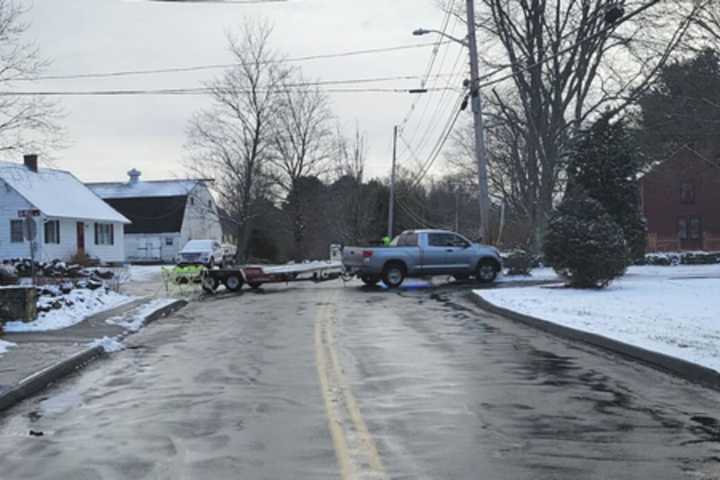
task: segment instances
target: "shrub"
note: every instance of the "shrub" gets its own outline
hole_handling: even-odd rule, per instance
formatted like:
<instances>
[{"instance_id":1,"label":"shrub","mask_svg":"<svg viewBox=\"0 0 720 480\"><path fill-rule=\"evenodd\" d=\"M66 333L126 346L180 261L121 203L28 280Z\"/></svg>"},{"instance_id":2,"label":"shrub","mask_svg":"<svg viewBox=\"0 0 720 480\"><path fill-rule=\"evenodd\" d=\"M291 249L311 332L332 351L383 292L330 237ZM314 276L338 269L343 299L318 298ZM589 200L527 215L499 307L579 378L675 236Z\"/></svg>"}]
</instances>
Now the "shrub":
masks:
<instances>
[{"instance_id":1,"label":"shrub","mask_svg":"<svg viewBox=\"0 0 720 480\"><path fill-rule=\"evenodd\" d=\"M544 246L545 259L561 276L565 278L570 286L577 288L604 288L614 279L624 274L626 268L627 250L623 232L599 202L585 195L577 194L574 196L566 197L556 210L549 224Z\"/></svg>"},{"instance_id":2,"label":"shrub","mask_svg":"<svg viewBox=\"0 0 720 480\"><path fill-rule=\"evenodd\" d=\"M517 249L509 252L503 261L504 265L508 268L507 275L513 276L518 275L529 275L531 270L536 262L536 259L526 251Z\"/></svg>"}]
</instances>

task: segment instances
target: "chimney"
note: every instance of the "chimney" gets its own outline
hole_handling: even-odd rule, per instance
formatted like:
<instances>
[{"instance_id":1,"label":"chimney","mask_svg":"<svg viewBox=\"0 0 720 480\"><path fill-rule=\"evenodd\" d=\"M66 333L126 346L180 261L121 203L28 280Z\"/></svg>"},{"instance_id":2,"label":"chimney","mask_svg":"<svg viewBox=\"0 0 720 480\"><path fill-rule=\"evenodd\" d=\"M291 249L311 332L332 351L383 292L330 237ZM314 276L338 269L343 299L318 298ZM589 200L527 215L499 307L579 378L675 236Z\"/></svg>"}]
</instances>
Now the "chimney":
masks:
<instances>
[{"instance_id":1,"label":"chimney","mask_svg":"<svg viewBox=\"0 0 720 480\"><path fill-rule=\"evenodd\" d=\"M127 173L129 177L129 184L135 184L139 182L139 179L141 175L141 172L134 168L133 169L127 172Z\"/></svg>"},{"instance_id":2,"label":"chimney","mask_svg":"<svg viewBox=\"0 0 720 480\"><path fill-rule=\"evenodd\" d=\"M38 171L38 155L34 154L26 154L28 155L24 155L24 164L26 168L33 172L37 173Z\"/></svg>"}]
</instances>

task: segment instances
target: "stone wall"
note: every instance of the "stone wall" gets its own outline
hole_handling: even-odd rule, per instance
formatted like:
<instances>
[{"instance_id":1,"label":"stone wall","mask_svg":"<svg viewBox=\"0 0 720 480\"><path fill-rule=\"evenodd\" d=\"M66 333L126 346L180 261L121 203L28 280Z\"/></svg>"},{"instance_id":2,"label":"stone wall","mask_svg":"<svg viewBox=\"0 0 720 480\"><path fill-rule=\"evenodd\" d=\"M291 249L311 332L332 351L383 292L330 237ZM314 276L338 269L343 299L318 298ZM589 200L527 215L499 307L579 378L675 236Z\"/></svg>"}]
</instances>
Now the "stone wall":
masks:
<instances>
[{"instance_id":1,"label":"stone wall","mask_svg":"<svg viewBox=\"0 0 720 480\"><path fill-rule=\"evenodd\" d=\"M37 290L33 287L5 287L0 289L0 326L8 321L18 321L31 322L37 318Z\"/></svg>"}]
</instances>

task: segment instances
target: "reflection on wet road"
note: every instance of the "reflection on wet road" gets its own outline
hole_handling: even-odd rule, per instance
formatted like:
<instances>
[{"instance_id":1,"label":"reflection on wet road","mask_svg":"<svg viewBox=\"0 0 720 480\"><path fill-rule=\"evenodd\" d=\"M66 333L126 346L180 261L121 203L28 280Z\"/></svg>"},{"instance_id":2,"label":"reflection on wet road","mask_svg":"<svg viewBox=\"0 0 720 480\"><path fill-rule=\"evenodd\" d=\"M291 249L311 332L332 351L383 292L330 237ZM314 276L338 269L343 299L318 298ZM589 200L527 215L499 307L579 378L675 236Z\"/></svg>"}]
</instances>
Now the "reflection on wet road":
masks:
<instances>
[{"instance_id":1,"label":"reflection on wet road","mask_svg":"<svg viewBox=\"0 0 720 480\"><path fill-rule=\"evenodd\" d=\"M198 303L131 338L133 348L117 354L34 401L27 402L0 419L0 478L309 478L341 478L335 435L340 434L350 460L361 459L348 468L355 478L386 478L581 479L637 479L720 478L720 395L596 350L562 341L477 310L465 298L464 289L446 288L398 293L328 285L308 288L268 288L264 292L222 297ZM326 377L318 376L318 362L328 364Z\"/></svg>"}]
</instances>

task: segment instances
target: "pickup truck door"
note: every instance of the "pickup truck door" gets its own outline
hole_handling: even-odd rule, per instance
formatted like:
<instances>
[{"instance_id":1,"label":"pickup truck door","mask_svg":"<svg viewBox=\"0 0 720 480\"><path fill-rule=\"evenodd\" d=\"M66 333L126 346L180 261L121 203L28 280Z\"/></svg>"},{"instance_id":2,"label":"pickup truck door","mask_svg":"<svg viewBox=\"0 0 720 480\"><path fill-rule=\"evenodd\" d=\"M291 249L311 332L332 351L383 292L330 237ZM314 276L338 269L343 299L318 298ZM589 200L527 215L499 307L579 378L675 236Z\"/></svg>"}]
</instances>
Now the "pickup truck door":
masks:
<instances>
[{"instance_id":1,"label":"pickup truck door","mask_svg":"<svg viewBox=\"0 0 720 480\"><path fill-rule=\"evenodd\" d=\"M422 252L423 273L430 275L435 275L446 274L450 272L452 268L448 255L451 251L448 241L448 234L442 233L427 233L425 243L421 248Z\"/></svg>"},{"instance_id":2,"label":"pickup truck door","mask_svg":"<svg viewBox=\"0 0 720 480\"><path fill-rule=\"evenodd\" d=\"M448 273L463 272L469 272L472 267L472 263L474 255L474 250L471 248L472 244L461 236L453 234L448 234L446 253L447 262L450 266L451 271Z\"/></svg>"}]
</instances>

